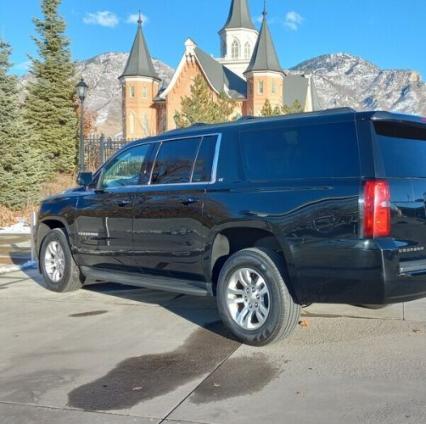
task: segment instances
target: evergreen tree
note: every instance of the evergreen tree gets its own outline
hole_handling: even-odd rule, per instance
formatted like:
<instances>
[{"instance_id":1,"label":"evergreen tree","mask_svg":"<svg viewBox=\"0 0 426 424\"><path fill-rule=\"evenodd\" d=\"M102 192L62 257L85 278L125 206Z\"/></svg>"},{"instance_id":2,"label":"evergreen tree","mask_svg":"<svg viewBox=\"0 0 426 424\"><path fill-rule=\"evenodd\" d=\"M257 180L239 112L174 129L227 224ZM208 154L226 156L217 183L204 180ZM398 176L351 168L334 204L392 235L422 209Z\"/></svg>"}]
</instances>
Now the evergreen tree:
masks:
<instances>
[{"instance_id":1,"label":"evergreen tree","mask_svg":"<svg viewBox=\"0 0 426 424\"><path fill-rule=\"evenodd\" d=\"M17 81L15 77L8 75L10 64L9 60L11 51L10 46L0 39L0 167L0 204L12 209L18 209L26 204L34 202L38 197L40 184L46 174L46 163L43 159L40 151L31 147L23 122L18 102Z\"/></svg>"},{"instance_id":2,"label":"evergreen tree","mask_svg":"<svg viewBox=\"0 0 426 424\"><path fill-rule=\"evenodd\" d=\"M302 106L300 102L297 100L295 100L291 106L285 105L282 108L282 114L287 115L287 114L300 113L304 111Z\"/></svg>"},{"instance_id":3,"label":"evergreen tree","mask_svg":"<svg viewBox=\"0 0 426 424\"><path fill-rule=\"evenodd\" d=\"M196 123L218 123L230 120L235 107L235 102L222 92L215 98L204 78L200 74L194 78L194 82L190 90L192 95L183 97L181 103L181 112L176 112L174 117L177 127L186 127Z\"/></svg>"},{"instance_id":4,"label":"evergreen tree","mask_svg":"<svg viewBox=\"0 0 426 424\"><path fill-rule=\"evenodd\" d=\"M62 172L71 172L75 169L78 126L75 104L74 67L71 58L68 39L64 36L65 28L65 21L58 15L58 10L61 0L42 0L43 19L34 18L34 22L39 38L34 38L38 49L38 58L32 58L32 67L31 71L35 78L34 82L29 85L28 95L25 104L25 119L31 132L32 140L46 155L46 160L51 160L54 166L54 170Z\"/></svg>"},{"instance_id":5,"label":"evergreen tree","mask_svg":"<svg viewBox=\"0 0 426 424\"><path fill-rule=\"evenodd\" d=\"M276 106L273 109L269 99L266 99L261 111L261 116L268 117L273 116L286 115L290 114L303 112L303 108L301 104L298 100L295 100L291 106L283 105L282 107Z\"/></svg>"},{"instance_id":6,"label":"evergreen tree","mask_svg":"<svg viewBox=\"0 0 426 424\"><path fill-rule=\"evenodd\" d=\"M273 108L269 100L270 99L266 99L261 111L261 116L267 117L274 116L278 116L282 114L282 109L278 106L276 106Z\"/></svg>"}]
</instances>

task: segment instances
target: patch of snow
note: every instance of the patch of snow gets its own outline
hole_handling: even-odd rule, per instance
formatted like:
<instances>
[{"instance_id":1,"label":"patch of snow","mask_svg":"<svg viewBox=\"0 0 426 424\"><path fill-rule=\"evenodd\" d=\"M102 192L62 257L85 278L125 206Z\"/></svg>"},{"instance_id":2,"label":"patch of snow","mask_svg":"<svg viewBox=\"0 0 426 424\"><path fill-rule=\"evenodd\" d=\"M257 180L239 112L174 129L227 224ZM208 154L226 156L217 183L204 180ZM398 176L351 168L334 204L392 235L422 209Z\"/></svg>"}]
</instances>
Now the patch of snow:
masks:
<instances>
[{"instance_id":1,"label":"patch of snow","mask_svg":"<svg viewBox=\"0 0 426 424\"><path fill-rule=\"evenodd\" d=\"M22 221L18 222L18 223L8 227L0 227L0 234L31 234L31 226L26 223L26 222Z\"/></svg>"},{"instance_id":2,"label":"patch of snow","mask_svg":"<svg viewBox=\"0 0 426 424\"><path fill-rule=\"evenodd\" d=\"M14 265L0 266L0 275L3 274L9 273L26 269L32 268L36 268L37 262L35 261L27 261L27 262L21 265Z\"/></svg>"}]
</instances>

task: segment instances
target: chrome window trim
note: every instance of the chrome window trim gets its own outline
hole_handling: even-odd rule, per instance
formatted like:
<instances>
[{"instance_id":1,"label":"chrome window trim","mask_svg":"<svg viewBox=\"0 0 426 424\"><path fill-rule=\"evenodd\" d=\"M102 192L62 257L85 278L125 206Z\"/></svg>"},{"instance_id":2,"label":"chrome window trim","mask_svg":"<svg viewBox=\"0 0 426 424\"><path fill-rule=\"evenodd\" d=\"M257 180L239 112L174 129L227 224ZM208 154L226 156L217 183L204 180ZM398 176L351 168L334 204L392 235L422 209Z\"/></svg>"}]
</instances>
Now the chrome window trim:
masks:
<instances>
[{"instance_id":1,"label":"chrome window trim","mask_svg":"<svg viewBox=\"0 0 426 424\"><path fill-rule=\"evenodd\" d=\"M155 142L160 144L153 162L150 179L148 184L138 187L160 187L158 188L166 187L187 186L191 186L210 185L216 183L217 179L217 171L222 135L222 133L208 133L182 137L176 137L162 140L158 140ZM164 143L172 141L177 141L189 139L199 138L201 139L200 146L204 139L204 138L211 136L217 136L214 156L212 164L211 176L210 181L200 182L192 182L192 181L184 183L156 184L152 184L152 177L156 161L162 145ZM199 149L197 155L194 161L194 165L198 157ZM193 172L191 178L191 180L193 176Z\"/></svg>"},{"instance_id":2,"label":"chrome window trim","mask_svg":"<svg viewBox=\"0 0 426 424\"><path fill-rule=\"evenodd\" d=\"M102 174L105 166L118 155L120 155L128 150L145 145L158 144L159 146L154 157L150 175L149 182L142 185L121 186L118 188L116 187L105 190L118 189L122 190L127 188L146 187L158 187L160 188L165 187L188 186L192 186L211 185L217 183L217 173L222 137L222 133L207 133L203 134L198 134L189 136L177 137L148 141L141 141L133 145L125 147L110 158L100 169ZM205 137L215 136L217 137L213 161L212 164L211 180L204 182L170 183L172 184L152 184L152 176L155 164L162 144L166 142L197 138L201 139L200 147ZM196 160L197 159L199 151L198 150ZM98 183L99 183L101 178L100 177Z\"/></svg>"}]
</instances>

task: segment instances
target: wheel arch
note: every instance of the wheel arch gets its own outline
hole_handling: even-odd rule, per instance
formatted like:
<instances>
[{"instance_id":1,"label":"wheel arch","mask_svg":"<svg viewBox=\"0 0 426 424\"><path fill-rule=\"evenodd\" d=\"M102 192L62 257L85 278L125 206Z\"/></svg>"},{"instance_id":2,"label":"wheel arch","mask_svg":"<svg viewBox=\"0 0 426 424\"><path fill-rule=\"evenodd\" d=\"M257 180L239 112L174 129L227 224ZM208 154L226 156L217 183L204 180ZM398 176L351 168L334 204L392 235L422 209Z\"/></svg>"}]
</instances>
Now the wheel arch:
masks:
<instances>
[{"instance_id":1,"label":"wheel arch","mask_svg":"<svg viewBox=\"0 0 426 424\"><path fill-rule=\"evenodd\" d=\"M292 261L291 256L291 251L287 242L284 238L277 236L273 229L267 222L261 221L247 223L243 222L229 223L218 228L212 233L211 242L210 244L211 248L209 257L210 259L208 273L209 279L212 283L213 292L216 293L216 287L220 271L228 258L233 254L243 249L253 247L258 247L273 251L279 254L282 258L287 280L289 280L289 288L295 297L298 299L296 287L296 276L293 274L291 265Z\"/></svg>"},{"instance_id":2,"label":"wheel arch","mask_svg":"<svg viewBox=\"0 0 426 424\"><path fill-rule=\"evenodd\" d=\"M35 242L37 257L39 257L40 253L41 246L43 241L46 236L51 230L59 228L59 229L63 229L69 242L69 235L70 237L69 228L67 222L61 217L47 217L40 221L37 227Z\"/></svg>"}]
</instances>

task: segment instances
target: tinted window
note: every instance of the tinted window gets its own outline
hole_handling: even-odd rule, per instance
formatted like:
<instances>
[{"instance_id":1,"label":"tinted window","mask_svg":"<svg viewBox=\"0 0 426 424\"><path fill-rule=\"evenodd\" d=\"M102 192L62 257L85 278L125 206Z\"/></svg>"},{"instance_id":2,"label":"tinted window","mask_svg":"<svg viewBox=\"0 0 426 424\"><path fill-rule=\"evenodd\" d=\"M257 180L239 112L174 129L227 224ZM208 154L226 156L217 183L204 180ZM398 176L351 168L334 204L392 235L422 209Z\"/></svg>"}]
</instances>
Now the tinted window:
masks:
<instances>
[{"instance_id":1,"label":"tinted window","mask_svg":"<svg viewBox=\"0 0 426 424\"><path fill-rule=\"evenodd\" d=\"M287 179L292 178L331 177L344 177L359 176L359 158L356 134L354 124L332 124L291 128L260 129L255 131L241 133L242 154L247 178L254 181Z\"/></svg>"},{"instance_id":2,"label":"tinted window","mask_svg":"<svg viewBox=\"0 0 426 424\"><path fill-rule=\"evenodd\" d=\"M376 126L378 145L386 176L391 177L426 177L426 128L411 126L407 127L388 123L378 123Z\"/></svg>"},{"instance_id":3,"label":"tinted window","mask_svg":"<svg viewBox=\"0 0 426 424\"><path fill-rule=\"evenodd\" d=\"M141 145L127 150L120 154L107 164L102 174L101 188L110 188L124 186L132 186L146 183L147 182L150 170L148 168L148 158L152 148L152 145Z\"/></svg>"},{"instance_id":4,"label":"tinted window","mask_svg":"<svg viewBox=\"0 0 426 424\"><path fill-rule=\"evenodd\" d=\"M215 153L216 148L217 136L208 136L204 137L198 153L197 159L195 163L193 175L192 182L210 182L212 177L212 170Z\"/></svg>"},{"instance_id":5,"label":"tinted window","mask_svg":"<svg viewBox=\"0 0 426 424\"><path fill-rule=\"evenodd\" d=\"M186 139L163 142L160 148L153 171L152 184L167 184L186 183L190 182L194 163L199 147L201 139L199 138L193 138L191 139Z\"/></svg>"}]
</instances>

